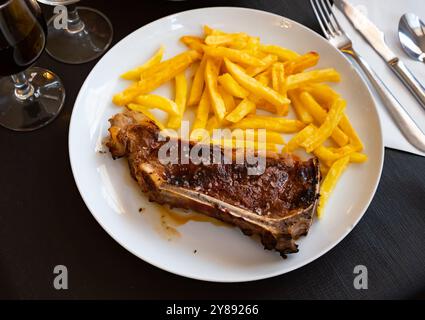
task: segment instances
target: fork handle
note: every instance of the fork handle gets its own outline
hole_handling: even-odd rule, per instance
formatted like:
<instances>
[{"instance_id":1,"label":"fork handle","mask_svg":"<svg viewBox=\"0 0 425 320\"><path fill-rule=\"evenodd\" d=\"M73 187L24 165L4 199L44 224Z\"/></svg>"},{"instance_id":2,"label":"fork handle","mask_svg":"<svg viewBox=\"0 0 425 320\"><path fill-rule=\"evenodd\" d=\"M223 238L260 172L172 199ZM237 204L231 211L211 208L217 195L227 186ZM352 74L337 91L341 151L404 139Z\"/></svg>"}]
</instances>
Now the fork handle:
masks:
<instances>
[{"instance_id":1,"label":"fork handle","mask_svg":"<svg viewBox=\"0 0 425 320\"><path fill-rule=\"evenodd\" d=\"M361 68L376 91L397 125L407 140L418 149L425 152L425 135L410 116L405 109L394 96L378 76L372 70L365 60L353 50L343 50L344 53L352 57Z\"/></svg>"}]
</instances>

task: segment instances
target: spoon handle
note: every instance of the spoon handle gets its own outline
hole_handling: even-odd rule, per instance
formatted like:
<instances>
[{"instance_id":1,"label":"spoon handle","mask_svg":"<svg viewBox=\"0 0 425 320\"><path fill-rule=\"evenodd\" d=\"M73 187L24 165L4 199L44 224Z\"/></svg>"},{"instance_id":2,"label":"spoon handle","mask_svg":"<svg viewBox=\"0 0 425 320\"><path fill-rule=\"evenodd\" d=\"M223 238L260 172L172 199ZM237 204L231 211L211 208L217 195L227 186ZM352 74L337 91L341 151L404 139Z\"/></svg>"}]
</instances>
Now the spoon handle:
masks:
<instances>
[{"instance_id":1,"label":"spoon handle","mask_svg":"<svg viewBox=\"0 0 425 320\"><path fill-rule=\"evenodd\" d=\"M402 81L406 86L412 93L420 104L425 110L425 89L404 64L403 62L396 58L389 62L390 67Z\"/></svg>"}]
</instances>

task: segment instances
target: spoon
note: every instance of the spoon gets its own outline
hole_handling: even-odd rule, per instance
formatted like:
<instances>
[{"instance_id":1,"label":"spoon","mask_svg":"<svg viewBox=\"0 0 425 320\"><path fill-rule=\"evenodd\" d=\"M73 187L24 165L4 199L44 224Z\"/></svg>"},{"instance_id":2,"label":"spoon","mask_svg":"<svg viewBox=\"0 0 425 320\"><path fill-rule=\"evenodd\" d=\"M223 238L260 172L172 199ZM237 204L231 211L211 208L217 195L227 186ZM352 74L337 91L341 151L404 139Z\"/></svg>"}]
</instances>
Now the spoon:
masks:
<instances>
[{"instance_id":1,"label":"spoon","mask_svg":"<svg viewBox=\"0 0 425 320\"><path fill-rule=\"evenodd\" d=\"M404 50L408 55L414 59L418 60L425 63L425 26L424 22L419 19L419 17L412 13L406 13L400 18L398 31L399 39Z\"/></svg>"}]
</instances>

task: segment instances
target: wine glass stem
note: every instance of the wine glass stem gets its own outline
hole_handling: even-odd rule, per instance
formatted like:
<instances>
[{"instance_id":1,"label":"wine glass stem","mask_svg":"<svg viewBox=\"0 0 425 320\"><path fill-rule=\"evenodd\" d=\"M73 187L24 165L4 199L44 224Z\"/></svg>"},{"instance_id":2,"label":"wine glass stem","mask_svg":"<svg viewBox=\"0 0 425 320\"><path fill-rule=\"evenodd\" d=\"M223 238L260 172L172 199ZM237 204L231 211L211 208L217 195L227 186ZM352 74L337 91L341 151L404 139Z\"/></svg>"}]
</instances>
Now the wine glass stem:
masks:
<instances>
[{"instance_id":1,"label":"wine glass stem","mask_svg":"<svg viewBox=\"0 0 425 320\"><path fill-rule=\"evenodd\" d=\"M11 76L12 79L14 83L15 88L14 93L17 99L21 100L25 100L34 95L34 88L30 83L23 72L19 73Z\"/></svg>"},{"instance_id":2,"label":"wine glass stem","mask_svg":"<svg viewBox=\"0 0 425 320\"><path fill-rule=\"evenodd\" d=\"M83 31L83 30L85 26L78 13L77 8L75 5L69 5L68 8L68 22L67 31L71 33L77 33Z\"/></svg>"}]
</instances>

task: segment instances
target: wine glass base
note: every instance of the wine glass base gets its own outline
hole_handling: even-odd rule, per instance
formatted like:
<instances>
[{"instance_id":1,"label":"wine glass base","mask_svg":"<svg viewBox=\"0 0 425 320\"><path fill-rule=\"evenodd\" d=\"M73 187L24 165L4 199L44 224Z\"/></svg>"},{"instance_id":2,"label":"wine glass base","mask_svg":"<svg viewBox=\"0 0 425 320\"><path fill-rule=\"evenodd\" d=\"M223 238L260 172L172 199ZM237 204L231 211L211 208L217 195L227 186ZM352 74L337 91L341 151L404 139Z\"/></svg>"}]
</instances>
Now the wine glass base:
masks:
<instances>
[{"instance_id":1,"label":"wine glass base","mask_svg":"<svg viewBox=\"0 0 425 320\"><path fill-rule=\"evenodd\" d=\"M45 126L56 118L64 105L65 93L62 83L58 76L46 69L36 67L32 67L24 71L26 77L34 89L34 94L26 100L21 100L16 97L14 92L15 88L11 77L0 78L0 125L9 129L16 131L30 131L38 129Z\"/></svg>"},{"instance_id":2,"label":"wine glass base","mask_svg":"<svg viewBox=\"0 0 425 320\"><path fill-rule=\"evenodd\" d=\"M77 7L78 14L81 20L84 24L84 29L78 32L71 32L67 29L58 29L54 27L54 15L48 22L48 34L46 50L50 56L59 61L70 64L79 64L91 61L102 55L108 48L112 41L113 33L112 24L104 14L97 10L85 7Z\"/></svg>"}]
</instances>

